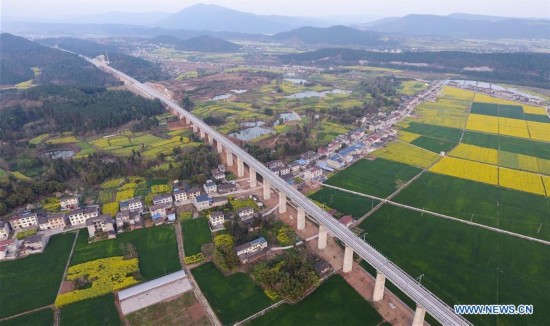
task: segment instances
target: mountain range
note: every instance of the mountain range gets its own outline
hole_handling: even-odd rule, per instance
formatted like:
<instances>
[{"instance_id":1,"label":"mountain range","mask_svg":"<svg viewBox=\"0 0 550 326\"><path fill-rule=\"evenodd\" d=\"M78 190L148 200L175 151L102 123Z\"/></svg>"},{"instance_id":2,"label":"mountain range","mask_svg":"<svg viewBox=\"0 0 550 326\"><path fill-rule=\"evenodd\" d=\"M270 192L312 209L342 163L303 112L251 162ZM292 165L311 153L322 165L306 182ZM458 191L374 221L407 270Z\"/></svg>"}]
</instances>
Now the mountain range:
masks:
<instances>
[{"instance_id":1,"label":"mountain range","mask_svg":"<svg viewBox=\"0 0 550 326\"><path fill-rule=\"evenodd\" d=\"M490 16L457 13L445 16L415 14L402 17L391 17L362 24L354 24L353 28L341 26L335 26L328 20L310 18L252 14L215 5L197 4L171 14L163 12L135 13L109 12L105 14L75 18L72 22L50 23L23 22L3 19L2 30L20 34L45 33L63 35L133 36L152 37L163 35L169 35L181 38L187 38L204 35L227 39L256 40L270 39L288 41L295 44L314 44L323 43L335 45L378 45L380 39L387 39L389 34L408 36L430 36L469 39L550 39L550 19L526 19ZM328 37L324 32L333 36ZM317 28L330 28L325 30Z\"/></svg>"}]
</instances>

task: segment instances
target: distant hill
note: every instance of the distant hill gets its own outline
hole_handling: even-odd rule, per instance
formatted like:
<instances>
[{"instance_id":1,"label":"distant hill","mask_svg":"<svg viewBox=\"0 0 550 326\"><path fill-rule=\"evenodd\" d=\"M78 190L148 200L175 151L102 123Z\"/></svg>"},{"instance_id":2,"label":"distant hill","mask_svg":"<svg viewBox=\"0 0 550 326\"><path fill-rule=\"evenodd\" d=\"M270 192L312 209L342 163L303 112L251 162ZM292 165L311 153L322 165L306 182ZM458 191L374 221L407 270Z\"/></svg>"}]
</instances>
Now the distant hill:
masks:
<instances>
[{"instance_id":1,"label":"distant hill","mask_svg":"<svg viewBox=\"0 0 550 326\"><path fill-rule=\"evenodd\" d=\"M371 66L379 66L400 69L426 71L440 73L455 73L476 80L483 80L493 82L508 82L512 81L516 84L530 85L550 89L550 74L548 70L548 64L550 60L550 54L542 53L476 53L457 51L423 52L410 52L394 53L344 48L326 48L313 51L283 55L279 56L283 64L314 64L320 66L347 65L356 65L361 60L366 61ZM482 67L489 67L492 71L473 71L464 68L469 67Z\"/></svg>"},{"instance_id":2,"label":"distant hill","mask_svg":"<svg viewBox=\"0 0 550 326\"><path fill-rule=\"evenodd\" d=\"M325 24L313 19L269 15L257 15L227 8L215 5L197 4L186 8L164 19L159 20L155 25L163 28L220 31L247 33L256 33L269 34L286 31L306 25L321 26Z\"/></svg>"},{"instance_id":3,"label":"distant hill","mask_svg":"<svg viewBox=\"0 0 550 326\"><path fill-rule=\"evenodd\" d=\"M462 14L453 14L449 16L423 15L410 15L397 19L394 18L368 24L367 30L370 30L385 33L392 33L408 35L428 35L459 38L486 39L550 39L550 20L538 19L524 19Z\"/></svg>"},{"instance_id":4,"label":"distant hill","mask_svg":"<svg viewBox=\"0 0 550 326\"><path fill-rule=\"evenodd\" d=\"M160 35L151 40L156 43L172 45L178 50L202 52L234 52L240 49L239 45L222 39L206 35L203 35L183 40L179 38L167 35Z\"/></svg>"},{"instance_id":5,"label":"distant hill","mask_svg":"<svg viewBox=\"0 0 550 326\"><path fill-rule=\"evenodd\" d=\"M41 45L37 43L21 37L6 33L0 34L0 84L6 85L19 83L27 80L34 79L36 83L42 84L51 83L51 84L94 87L102 86L111 78L91 64L73 54ZM40 73L36 78L32 70L33 67L39 68Z\"/></svg>"},{"instance_id":6,"label":"distant hill","mask_svg":"<svg viewBox=\"0 0 550 326\"><path fill-rule=\"evenodd\" d=\"M381 34L377 32L367 31L362 31L348 27L339 25L326 28L306 27L302 27L291 31L279 33L272 36L272 39L279 41L284 41L296 44L315 44L338 45L354 45L371 46L380 45L386 43L383 39Z\"/></svg>"},{"instance_id":7,"label":"distant hill","mask_svg":"<svg viewBox=\"0 0 550 326\"><path fill-rule=\"evenodd\" d=\"M44 44L51 46L57 46L64 49L90 57L107 54L110 62L110 65L141 81L166 79L170 76L161 70L159 65L149 61L122 53L117 47L109 44L104 44L82 39L66 37L64 38L56 38L39 40Z\"/></svg>"}]
</instances>

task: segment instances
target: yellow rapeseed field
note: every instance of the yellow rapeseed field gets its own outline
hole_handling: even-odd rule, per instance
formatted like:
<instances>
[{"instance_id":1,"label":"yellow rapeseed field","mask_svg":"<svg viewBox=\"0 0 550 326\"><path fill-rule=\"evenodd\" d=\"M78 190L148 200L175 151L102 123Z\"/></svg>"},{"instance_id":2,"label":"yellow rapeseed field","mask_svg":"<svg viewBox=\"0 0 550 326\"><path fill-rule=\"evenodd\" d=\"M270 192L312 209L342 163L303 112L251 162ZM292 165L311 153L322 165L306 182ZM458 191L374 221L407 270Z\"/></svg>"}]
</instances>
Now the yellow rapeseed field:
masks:
<instances>
[{"instance_id":1,"label":"yellow rapeseed field","mask_svg":"<svg viewBox=\"0 0 550 326\"><path fill-rule=\"evenodd\" d=\"M493 165L450 157L443 157L440 161L430 168L430 171L437 173L470 180L494 185L498 185L498 167Z\"/></svg>"},{"instance_id":2,"label":"yellow rapeseed field","mask_svg":"<svg viewBox=\"0 0 550 326\"><path fill-rule=\"evenodd\" d=\"M399 130L398 135L399 139L401 140L409 143L415 140L421 136L421 135L405 131L401 130Z\"/></svg>"},{"instance_id":3,"label":"yellow rapeseed field","mask_svg":"<svg viewBox=\"0 0 550 326\"><path fill-rule=\"evenodd\" d=\"M499 126L499 134L504 135L523 138L529 138L529 133L527 129L527 123L523 120L500 117L498 118Z\"/></svg>"},{"instance_id":4,"label":"yellow rapeseed field","mask_svg":"<svg viewBox=\"0 0 550 326\"><path fill-rule=\"evenodd\" d=\"M464 100L472 100L474 97L474 92L472 91L466 90L459 88L448 86L444 86L442 90L443 97L447 97L455 99Z\"/></svg>"},{"instance_id":5,"label":"yellow rapeseed field","mask_svg":"<svg viewBox=\"0 0 550 326\"><path fill-rule=\"evenodd\" d=\"M447 154L450 156L490 164L494 165L498 165L499 157L498 150L482 147L461 143L450 152Z\"/></svg>"},{"instance_id":6,"label":"yellow rapeseed field","mask_svg":"<svg viewBox=\"0 0 550 326\"><path fill-rule=\"evenodd\" d=\"M499 132L499 127L498 123L499 123L498 117L482 115L474 114L470 114L467 122L466 129L496 134L500 133Z\"/></svg>"},{"instance_id":7,"label":"yellow rapeseed field","mask_svg":"<svg viewBox=\"0 0 550 326\"><path fill-rule=\"evenodd\" d=\"M439 159L439 155L432 152L405 142L399 141L395 141L373 153L373 155L379 157L423 168L427 168Z\"/></svg>"},{"instance_id":8,"label":"yellow rapeseed field","mask_svg":"<svg viewBox=\"0 0 550 326\"><path fill-rule=\"evenodd\" d=\"M536 194L542 195L546 195L542 179L540 175L528 172L515 170L506 168L499 168L499 185L502 187L513 189Z\"/></svg>"},{"instance_id":9,"label":"yellow rapeseed field","mask_svg":"<svg viewBox=\"0 0 550 326\"><path fill-rule=\"evenodd\" d=\"M522 104L524 113L528 114L547 115L546 108Z\"/></svg>"},{"instance_id":10,"label":"yellow rapeseed field","mask_svg":"<svg viewBox=\"0 0 550 326\"><path fill-rule=\"evenodd\" d=\"M545 174L550 176L550 160L538 158L538 163L539 169L541 174Z\"/></svg>"},{"instance_id":11,"label":"yellow rapeseed field","mask_svg":"<svg viewBox=\"0 0 550 326\"><path fill-rule=\"evenodd\" d=\"M528 171L532 172L539 173L539 163L537 158L532 156L525 155L519 154L503 151L501 151L499 157L499 165L502 167L512 168L512 169Z\"/></svg>"},{"instance_id":12,"label":"yellow rapeseed field","mask_svg":"<svg viewBox=\"0 0 550 326\"><path fill-rule=\"evenodd\" d=\"M550 142L550 123L537 122L531 121L527 121L527 126L532 139L537 140L543 141Z\"/></svg>"},{"instance_id":13,"label":"yellow rapeseed field","mask_svg":"<svg viewBox=\"0 0 550 326\"><path fill-rule=\"evenodd\" d=\"M446 109L443 107L431 108L438 103L430 103L430 107L424 106L419 106L416 110L416 115L419 117L414 120L420 122L427 124L442 126L461 129L464 128L465 123L467 119L467 112L454 109Z\"/></svg>"},{"instance_id":14,"label":"yellow rapeseed field","mask_svg":"<svg viewBox=\"0 0 550 326\"><path fill-rule=\"evenodd\" d=\"M546 194L549 198L550 196L550 176L542 176L542 179L546 190Z\"/></svg>"}]
</instances>

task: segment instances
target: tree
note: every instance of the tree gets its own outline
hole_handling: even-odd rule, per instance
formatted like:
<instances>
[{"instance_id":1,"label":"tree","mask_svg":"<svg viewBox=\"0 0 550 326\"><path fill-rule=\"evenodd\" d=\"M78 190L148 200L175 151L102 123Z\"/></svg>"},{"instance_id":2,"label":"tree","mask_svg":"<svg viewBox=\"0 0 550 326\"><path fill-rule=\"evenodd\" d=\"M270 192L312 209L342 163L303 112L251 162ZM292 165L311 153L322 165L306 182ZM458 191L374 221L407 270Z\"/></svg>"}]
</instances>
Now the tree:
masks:
<instances>
[{"instance_id":1,"label":"tree","mask_svg":"<svg viewBox=\"0 0 550 326\"><path fill-rule=\"evenodd\" d=\"M188 94L182 99L182 108L183 108L188 111L190 111L194 108L195 104L194 103L190 98Z\"/></svg>"},{"instance_id":2,"label":"tree","mask_svg":"<svg viewBox=\"0 0 550 326\"><path fill-rule=\"evenodd\" d=\"M227 234L217 235L214 239L214 244L215 248L214 253L214 262L224 271L232 271L237 267L238 263L238 257L235 251L234 240L232 236Z\"/></svg>"}]
</instances>

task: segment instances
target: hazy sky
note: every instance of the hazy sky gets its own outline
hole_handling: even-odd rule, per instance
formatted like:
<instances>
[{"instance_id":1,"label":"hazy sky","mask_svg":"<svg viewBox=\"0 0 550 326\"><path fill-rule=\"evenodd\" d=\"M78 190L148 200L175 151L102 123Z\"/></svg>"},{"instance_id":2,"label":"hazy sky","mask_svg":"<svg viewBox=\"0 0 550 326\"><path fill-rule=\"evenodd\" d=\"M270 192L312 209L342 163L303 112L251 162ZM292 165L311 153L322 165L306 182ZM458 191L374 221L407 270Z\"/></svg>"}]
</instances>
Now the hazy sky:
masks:
<instances>
[{"instance_id":1,"label":"hazy sky","mask_svg":"<svg viewBox=\"0 0 550 326\"><path fill-rule=\"evenodd\" d=\"M539 17L550 18L550 0L526 0L522 1L514 0L456 0L452 1L444 0L431 1L425 0L315 0L212 0L208 1L168 0L47 0L0 0L2 17L43 17L48 20L66 17L84 16L113 11L137 12L158 11L174 12L197 3L211 3L243 11L261 14L274 14L292 16L325 17L336 16L385 16L401 16L413 13L420 13L444 15L455 12L502 16L525 17Z\"/></svg>"}]
</instances>

